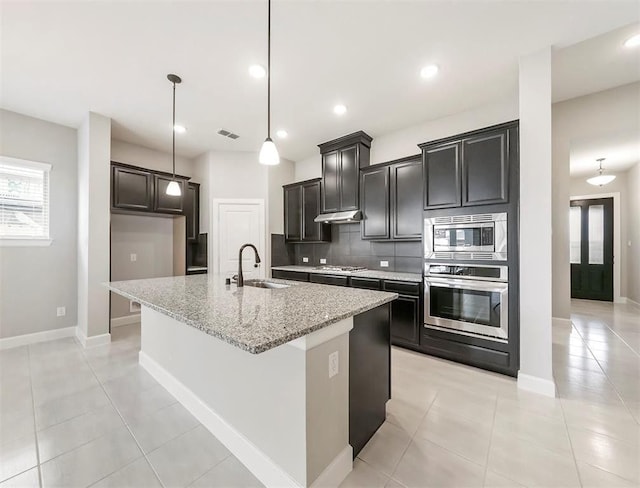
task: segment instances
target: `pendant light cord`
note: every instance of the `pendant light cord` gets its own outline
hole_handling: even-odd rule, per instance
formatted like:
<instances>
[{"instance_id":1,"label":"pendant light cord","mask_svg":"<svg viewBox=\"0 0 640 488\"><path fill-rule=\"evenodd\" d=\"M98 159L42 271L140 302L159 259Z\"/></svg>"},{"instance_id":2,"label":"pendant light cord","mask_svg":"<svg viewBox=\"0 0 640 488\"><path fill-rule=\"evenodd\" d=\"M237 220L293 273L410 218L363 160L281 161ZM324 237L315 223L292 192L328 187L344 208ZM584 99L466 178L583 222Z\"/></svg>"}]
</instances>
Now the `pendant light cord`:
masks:
<instances>
[{"instance_id":1,"label":"pendant light cord","mask_svg":"<svg viewBox=\"0 0 640 488\"><path fill-rule=\"evenodd\" d=\"M270 91L271 81L271 72L270 68L271 56L270 52L271 38L271 0L268 0L268 45L267 68L267 82L268 86L267 107L267 136L270 140L270 115L271 95Z\"/></svg>"},{"instance_id":2,"label":"pendant light cord","mask_svg":"<svg viewBox=\"0 0 640 488\"><path fill-rule=\"evenodd\" d=\"M175 179L175 100L176 84L177 83L173 82L173 92L172 115L172 158L173 176L174 181Z\"/></svg>"}]
</instances>

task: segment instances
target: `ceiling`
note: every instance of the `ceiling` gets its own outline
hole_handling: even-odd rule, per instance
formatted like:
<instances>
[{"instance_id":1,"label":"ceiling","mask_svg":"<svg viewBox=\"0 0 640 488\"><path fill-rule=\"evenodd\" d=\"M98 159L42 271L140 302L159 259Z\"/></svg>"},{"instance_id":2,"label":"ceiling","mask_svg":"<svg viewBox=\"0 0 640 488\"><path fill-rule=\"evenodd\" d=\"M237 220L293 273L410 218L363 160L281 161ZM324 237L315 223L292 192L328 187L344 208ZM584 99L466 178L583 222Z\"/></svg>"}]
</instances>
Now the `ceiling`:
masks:
<instances>
[{"instance_id":1,"label":"ceiling","mask_svg":"<svg viewBox=\"0 0 640 488\"><path fill-rule=\"evenodd\" d=\"M272 9L272 85L273 129L286 128L290 137L277 143L282 156L296 161L317 153L317 144L361 128L374 136L483 105L517 93L518 57L549 45L562 48L640 20L637 1L532 1L524 2L446 1L274 1ZM266 64L266 1L35 2L28 0L0 3L2 18L0 107L77 128L88 110L113 118L112 137L161 150L171 150L171 86L165 74L175 72L185 80L177 89L177 122L187 127L187 133L177 137L177 153L189 158L211 149L257 151L266 134L266 81L249 78L248 66L254 63ZM629 72L612 76L596 69L589 72L592 78L607 78L597 83L576 75L565 58L566 74L553 82L563 99L612 83ZM421 80L418 74L422 65L437 63L441 72L432 80ZM337 118L331 110L338 101L349 107L346 115ZM241 135L236 141L215 134L221 127ZM598 52L598 62L608 63L605 50ZM587 53L578 47L574 57Z\"/></svg>"},{"instance_id":2,"label":"ceiling","mask_svg":"<svg viewBox=\"0 0 640 488\"><path fill-rule=\"evenodd\" d=\"M595 175L598 168L597 158L605 158L602 164L606 172L624 172L640 161L640 142L637 130L630 130L587 139L571 141L570 158L570 173L572 177L584 175Z\"/></svg>"}]
</instances>

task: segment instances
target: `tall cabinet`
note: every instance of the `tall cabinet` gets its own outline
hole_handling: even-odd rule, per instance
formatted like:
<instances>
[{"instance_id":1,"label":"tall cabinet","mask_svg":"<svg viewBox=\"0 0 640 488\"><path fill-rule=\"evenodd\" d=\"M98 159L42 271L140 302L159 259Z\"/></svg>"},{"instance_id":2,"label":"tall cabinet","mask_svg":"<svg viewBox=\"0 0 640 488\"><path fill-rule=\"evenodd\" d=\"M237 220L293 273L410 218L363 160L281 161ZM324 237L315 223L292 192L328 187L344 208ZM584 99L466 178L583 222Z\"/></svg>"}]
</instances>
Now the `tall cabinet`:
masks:
<instances>
[{"instance_id":1,"label":"tall cabinet","mask_svg":"<svg viewBox=\"0 0 640 488\"><path fill-rule=\"evenodd\" d=\"M330 225L314 222L315 217L320 214L321 200L321 179L318 178L283 186L284 198L285 240L289 242L326 242L331 240L331 229Z\"/></svg>"}]
</instances>

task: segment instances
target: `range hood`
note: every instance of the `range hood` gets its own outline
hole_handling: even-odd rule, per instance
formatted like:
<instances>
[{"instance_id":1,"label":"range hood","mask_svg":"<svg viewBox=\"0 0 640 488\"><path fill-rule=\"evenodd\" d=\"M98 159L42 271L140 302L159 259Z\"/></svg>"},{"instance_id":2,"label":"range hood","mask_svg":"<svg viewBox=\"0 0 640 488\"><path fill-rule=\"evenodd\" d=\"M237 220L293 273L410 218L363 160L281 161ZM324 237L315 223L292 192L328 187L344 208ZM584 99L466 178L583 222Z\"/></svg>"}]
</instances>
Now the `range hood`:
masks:
<instances>
[{"instance_id":1,"label":"range hood","mask_svg":"<svg viewBox=\"0 0 640 488\"><path fill-rule=\"evenodd\" d=\"M344 224L352 223L360 221L362 215L360 210L352 210L348 211L343 211L331 213L326 213L318 215L313 221L319 223Z\"/></svg>"}]
</instances>

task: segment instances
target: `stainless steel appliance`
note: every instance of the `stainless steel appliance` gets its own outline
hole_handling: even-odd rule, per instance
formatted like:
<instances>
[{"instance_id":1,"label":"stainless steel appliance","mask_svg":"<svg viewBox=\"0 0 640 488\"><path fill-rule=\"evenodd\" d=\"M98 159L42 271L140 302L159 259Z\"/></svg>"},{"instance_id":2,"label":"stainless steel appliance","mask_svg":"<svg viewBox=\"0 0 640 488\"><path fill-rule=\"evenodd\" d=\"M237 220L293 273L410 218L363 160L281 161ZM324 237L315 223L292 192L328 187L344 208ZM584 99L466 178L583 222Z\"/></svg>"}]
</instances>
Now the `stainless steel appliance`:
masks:
<instances>
[{"instance_id":1,"label":"stainless steel appliance","mask_svg":"<svg viewBox=\"0 0 640 488\"><path fill-rule=\"evenodd\" d=\"M425 254L425 259L485 260L507 260L507 213L501 213L490 214L459 215L428 218L424 220Z\"/></svg>"},{"instance_id":2,"label":"stainless steel appliance","mask_svg":"<svg viewBox=\"0 0 640 488\"><path fill-rule=\"evenodd\" d=\"M424 289L425 299L424 327L430 328L502 342L508 342L508 266L471 265L467 264L445 264L425 263Z\"/></svg>"}]
</instances>

